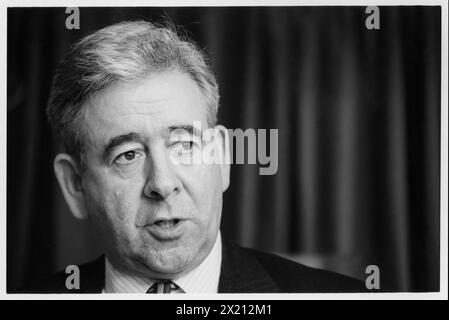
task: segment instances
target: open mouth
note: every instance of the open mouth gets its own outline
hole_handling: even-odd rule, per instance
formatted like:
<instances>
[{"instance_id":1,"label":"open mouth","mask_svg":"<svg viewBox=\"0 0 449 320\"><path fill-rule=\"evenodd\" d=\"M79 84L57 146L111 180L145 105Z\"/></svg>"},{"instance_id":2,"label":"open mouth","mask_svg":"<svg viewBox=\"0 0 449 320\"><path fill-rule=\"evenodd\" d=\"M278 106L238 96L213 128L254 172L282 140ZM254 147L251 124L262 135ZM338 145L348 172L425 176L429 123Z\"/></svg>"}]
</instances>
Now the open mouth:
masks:
<instances>
[{"instance_id":1,"label":"open mouth","mask_svg":"<svg viewBox=\"0 0 449 320\"><path fill-rule=\"evenodd\" d=\"M187 224L186 226L187 219L174 218L172 219L159 219L154 221L150 224L146 225L145 229L151 234L153 238L157 239L159 241L174 241L179 239L186 232Z\"/></svg>"},{"instance_id":2,"label":"open mouth","mask_svg":"<svg viewBox=\"0 0 449 320\"><path fill-rule=\"evenodd\" d=\"M159 227L164 228L171 228L177 225L180 221L180 219L173 219L169 220L159 220L154 223L156 225Z\"/></svg>"}]
</instances>

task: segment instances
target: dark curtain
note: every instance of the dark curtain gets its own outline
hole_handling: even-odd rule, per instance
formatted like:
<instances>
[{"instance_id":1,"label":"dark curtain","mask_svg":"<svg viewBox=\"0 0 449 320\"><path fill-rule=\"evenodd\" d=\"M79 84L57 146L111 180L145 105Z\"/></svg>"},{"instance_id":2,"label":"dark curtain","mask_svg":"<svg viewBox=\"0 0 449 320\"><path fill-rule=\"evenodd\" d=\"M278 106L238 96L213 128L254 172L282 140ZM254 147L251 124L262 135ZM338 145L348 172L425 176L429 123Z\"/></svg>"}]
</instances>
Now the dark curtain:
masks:
<instances>
[{"instance_id":1,"label":"dark curtain","mask_svg":"<svg viewBox=\"0 0 449 320\"><path fill-rule=\"evenodd\" d=\"M297 261L364 279L366 265L379 265L382 288L386 290L427 291L439 290L440 83L441 7L380 7L380 30L367 30L365 26L365 7L233 7L217 8L80 8L80 30L67 30L65 8L8 8L7 27L7 289L11 290L31 280L69 265L83 263L102 253L88 223L75 220L69 213L53 174L52 163L55 147L44 111L51 79L57 64L75 40L101 27L123 20L145 19L160 21L165 18L183 26L209 54L220 85L221 101L219 121L229 128L279 128L279 169L275 176L259 176L257 165L232 165L231 188L225 193L222 226L222 235L242 245L278 253Z\"/></svg>"}]
</instances>

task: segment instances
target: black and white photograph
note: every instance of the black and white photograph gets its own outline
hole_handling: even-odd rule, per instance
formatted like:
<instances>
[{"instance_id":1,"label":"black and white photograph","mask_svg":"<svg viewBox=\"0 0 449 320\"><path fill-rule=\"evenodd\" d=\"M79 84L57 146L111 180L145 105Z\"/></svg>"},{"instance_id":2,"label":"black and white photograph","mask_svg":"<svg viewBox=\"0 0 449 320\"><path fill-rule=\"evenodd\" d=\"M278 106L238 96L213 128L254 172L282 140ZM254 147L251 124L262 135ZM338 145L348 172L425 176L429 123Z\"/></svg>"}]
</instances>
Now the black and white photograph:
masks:
<instances>
[{"instance_id":1,"label":"black and white photograph","mask_svg":"<svg viewBox=\"0 0 449 320\"><path fill-rule=\"evenodd\" d=\"M6 295L13 298L26 294L101 294L105 299L112 294L163 294L176 294L180 300L187 294L330 294L369 298L388 293L444 293L447 300L447 126L447 68L447 30L443 32L443 17L447 27L447 8L440 5L314 5L271 5L155 6L144 6L6 6L5 38L5 154L4 199Z\"/></svg>"}]
</instances>

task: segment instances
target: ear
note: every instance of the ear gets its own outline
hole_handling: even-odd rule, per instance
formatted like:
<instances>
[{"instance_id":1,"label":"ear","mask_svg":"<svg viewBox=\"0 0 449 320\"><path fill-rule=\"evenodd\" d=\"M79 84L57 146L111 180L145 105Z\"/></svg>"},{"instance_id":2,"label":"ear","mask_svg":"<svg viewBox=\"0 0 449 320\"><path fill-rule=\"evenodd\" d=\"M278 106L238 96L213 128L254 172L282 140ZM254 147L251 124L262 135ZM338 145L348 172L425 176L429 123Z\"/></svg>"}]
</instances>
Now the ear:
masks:
<instances>
[{"instance_id":1,"label":"ear","mask_svg":"<svg viewBox=\"0 0 449 320\"><path fill-rule=\"evenodd\" d=\"M220 152L222 156L219 163L222 177L222 188L223 192L226 191L229 186L230 182L230 148L228 131L223 125L218 125L214 127L218 133L217 136L218 140L217 142L219 143L218 147L221 148L221 152Z\"/></svg>"},{"instance_id":2,"label":"ear","mask_svg":"<svg viewBox=\"0 0 449 320\"><path fill-rule=\"evenodd\" d=\"M54 162L54 168L55 174L62 191L64 197L73 215L79 219L87 219L88 216L85 204L85 195L81 179L81 172L79 163L75 158L65 153L61 153L56 156Z\"/></svg>"}]
</instances>

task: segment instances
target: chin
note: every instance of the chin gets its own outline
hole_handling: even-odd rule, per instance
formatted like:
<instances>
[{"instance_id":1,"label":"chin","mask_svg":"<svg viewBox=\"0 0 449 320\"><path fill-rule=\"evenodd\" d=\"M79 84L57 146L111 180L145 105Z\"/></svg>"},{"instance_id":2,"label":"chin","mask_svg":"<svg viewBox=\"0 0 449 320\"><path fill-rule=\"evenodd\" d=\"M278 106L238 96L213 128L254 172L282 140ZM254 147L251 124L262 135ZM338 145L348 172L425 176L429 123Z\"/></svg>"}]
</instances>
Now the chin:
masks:
<instances>
[{"instance_id":1,"label":"chin","mask_svg":"<svg viewBox=\"0 0 449 320\"><path fill-rule=\"evenodd\" d=\"M190 270L190 267L193 263L191 255L187 254L185 248L176 248L178 249L164 250L163 252L159 252L155 255L146 256L144 259L145 264L148 269L149 270L161 275L174 276L179 275L185 272Z\"/></svg>"}]
</instances>

